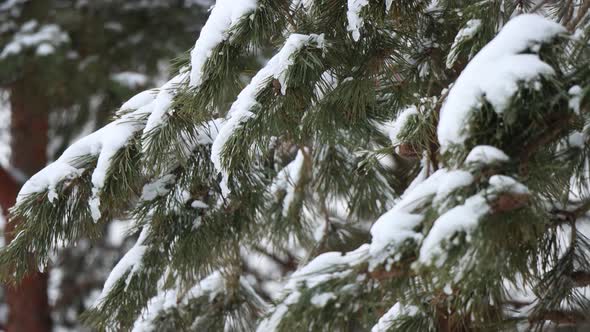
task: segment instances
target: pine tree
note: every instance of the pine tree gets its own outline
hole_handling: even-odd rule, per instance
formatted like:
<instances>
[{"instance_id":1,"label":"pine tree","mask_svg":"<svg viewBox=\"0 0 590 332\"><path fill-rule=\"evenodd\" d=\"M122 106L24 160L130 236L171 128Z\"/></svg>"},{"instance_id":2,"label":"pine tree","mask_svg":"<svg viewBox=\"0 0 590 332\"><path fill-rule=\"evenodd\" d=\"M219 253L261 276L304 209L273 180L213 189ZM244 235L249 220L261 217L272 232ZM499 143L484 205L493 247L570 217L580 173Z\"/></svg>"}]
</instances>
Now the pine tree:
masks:
<instances>
[{"instance_id":1,"label":"pine tree","mask_svg":"<svg viewBox=\"0 0 590 332\"><path fill-rule=\"evenodd\" d=\"M78 137L86 135L111 120L112 111L131 96L160 80L162 75L168 75L168 61L189 46L197 35L206 13L201 6L184 1L170 0L140 1L18 0L0 0L0 110L2 114L2 136L9 132L12 153L9 159L2 150L0 173L1 189L0 203L4 214L13 205L19 189L24 181L62 153ZM78 322L77 316L87 308L92 298L101 288L108 274L129 244L112 241L111 233L118 231L122 222L114 222L101 225L110 235L92 243L81 237L76 248L59 248L54 254L50 273L30 273L18 287L4 287L0 292L0 330L10 332L33 331L67 330L84 331ZM10 242L13 223L7 229L6 239ZM146 52L134 52L133 48L141 48Z\"/></svg>"},{"instance_id":2,"label":"pine tree","mask_svg":"<svg viewBox=\"0 0 590 332\"><path fill-rule=\"evenodd\" d=\"M31 178L22 189L10 216L19 221L13 242L0 252L1 277L18 282L27 272L48 264L52 251L60 243L75 244L80 237L100 238L102 225L115 218L130 217L140 237L112 271L86 321L99 330L167 331L310 331L454 331L540 329L556 325L581 326L590 319L590 249L588 163L590 30L588 1L332 0L218 0L189 56L179 62L177 75L158 89L143 91L121 106L113 122L70 146L59 159ZM254 274L260 253L283 268ZM273 54L261 68L253 68L249 56Z\"/></svg>"}]
</instances>

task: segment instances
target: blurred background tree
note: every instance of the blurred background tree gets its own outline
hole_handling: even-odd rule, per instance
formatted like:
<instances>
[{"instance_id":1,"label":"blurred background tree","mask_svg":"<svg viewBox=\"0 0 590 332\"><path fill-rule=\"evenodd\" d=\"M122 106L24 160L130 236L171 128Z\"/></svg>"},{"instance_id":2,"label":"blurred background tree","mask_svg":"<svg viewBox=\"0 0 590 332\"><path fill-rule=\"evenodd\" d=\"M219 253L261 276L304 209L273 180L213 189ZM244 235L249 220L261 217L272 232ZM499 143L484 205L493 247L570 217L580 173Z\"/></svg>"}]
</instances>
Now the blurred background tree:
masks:
<instances>
[{"instance_id":1,"label":"blurred background tree","mask_svg":"<svg viewBox=\"0 0 590 332\"><path fill-rule=\"evenodd\" d=\"M198 35L212 1L206 0L0 0L0 104L3 142L0 175L0 204L4 212L13 205L20 186L25 180L62 153L72 142L102 126L125 100L146 87L159 86L168 75L170 60L187 49ZM109 236L98 242L80 242L76 248L64 248L57 253L50 271L29 274L19 286L6 286L0 293L0 331L17 332L84 330L77 318L93 301L113 266L129 246L124 242L126 221L112 221L105 230ZM11 226L5 228L5 244L11 241Z\"/></svg>"}]
</instances>

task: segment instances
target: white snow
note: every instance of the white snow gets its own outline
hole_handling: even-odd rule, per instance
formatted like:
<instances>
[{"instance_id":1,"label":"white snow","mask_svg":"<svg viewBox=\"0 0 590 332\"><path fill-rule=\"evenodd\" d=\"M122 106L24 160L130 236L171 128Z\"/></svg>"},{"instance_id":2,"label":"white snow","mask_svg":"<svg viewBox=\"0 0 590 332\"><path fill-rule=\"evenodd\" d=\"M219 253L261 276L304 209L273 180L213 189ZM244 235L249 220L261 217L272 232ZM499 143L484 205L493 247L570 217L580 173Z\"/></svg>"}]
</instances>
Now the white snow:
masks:
<instances>
[{"instance_id":1,"label":"white snow","mask_svg":"<svg viewBox=\"0 0 590 332\"><path fill-rule=\"evenodd\" d=\"M127 72L121 72L112 74L111 77L112 80L124 86L132 89L138 87L145 86L148 82L148 77L144 74L137 72L125 71Z\"/></svg>"},{"instance_id":2,"label":"white snow","mask_svg":"<svg viewBox=\"0 0 590 332\"><path fill-rule=\"evenodd\" d=\"M283 216L287 216L293 200L295 197L295 190L300 181L303 169L304 169L305 156L306 152L299 150L295 159L279 172L271 186L270 191L275 196L282 192L286 192L283 202L283 208L282 212Z\"/></svg>"},{"instance_id":3,"label":"white snow","mask_svg":"<svg viewBox=\"0 0 590 332\"><path fill-rule=\"evenodd\" d=\"M348 23L347 30L351 32L354 41L358 41L360 38L360 29L364 26L364 21L360 15L363 8L369 4L369 0L348 0L347 5L348 5L347 16Z\"/></svg>"},{"instance_id":4,"label":"white snow","mask_svg":"<svg viewBox=\"0 0 590 332\"><path fill-rule=\"evenodd\" d=\"M492 105L497 113L502 113L512 96L517 90L519 82L526 82L534 80L543 75L553 75L554 69L544 62L535 54L520 54L554 38L558 34L566 32L565 28L540 16L527 14L518 16L509 21L495 38L479 52L465 68L451 89L445 103L442 108L438 129L438 136L442 151L446 151L452 144L462 144L467 137L468 128L467 121L472 111L480 106L484 99Z\"/></svg>"},{"instance_id":5,"label":"white snow","mask_svg":"<svg viewBox=\"0 0 590 332\"><path fill-rule=\"evenodd\" d=\"M464 204L454 207L439 217L434 223L431 229L421 245L420 251L419 262L425 264L433 263L440 268L446 259L443 243L454 235L460 232L466 232L468 236L477 226L481 218L490 211L490 206L488 205L484 196L480 194L476 194L466 200Z\"/></svg>"},{"instance_id":6,"label":"white snow","mask_svg":"<svg viewBox=\"0 0 590 332\"><path fill-rule=\"evenodd\" d=\"M413 306L403 306L398 302L391 308L380 318L378 322L371 330L371 332L386 332L390 330L393 325L394 321L398 318L403 315L407 315L411 316L415 315L419 311L417 307Z\"/></svg>"},{"instance_id":7,"label":"white snow","mask_svg":"<svg viewBox=\"0 0 590 332\"><path fill-rule=\"evenodd\" d=\"M115 285L127 272L129 272L126 279L126 285L129 285L129 283L134 274L142 267L142 260L147 247L144 243L150 231L150 226L145 226L140 234L136 243L121 259L113 269L106 280L101 293L98 297L95 303L95 307L100 308L104 301Z\"/></svg>"},{"instance_id":8,"label":"white snow","mask_svg":"<svg viewBox=\"0 0 590 332\"><path fill-rule=\"evenodd\" d=\"M145 308L143 309L141 314L134 323L132 332L142 332L155 331L154 322L158 315L170 309L180 306L187 306L193 299L206 298L211 304L220 295L226 294L227 288L222 274L218 271L215 271L186 292L175 289L160 290L158 294L150 300ZM263 303L263 300L258 297L248 282L242 277L239 282L241 290L256 298L259 303ZM229 319L225 322L225 330L227 330L231 323ZM196 321L199 317L192 317ZM207 311L202 314L208 315Z\"/></svg>"},{"instance_id":9,"label":"white snow","mask_svg":"<svg viewBox=\"0 0 590 332\"><path fill-rule=\"evenodd\" d=\"M501 150L495 147L487 145L480 145L473 148L468 155L465 160L465 164L482 164L487 165L497 163L501 163L509 161L510 158Z\"/></svg>"},{"instance_id":10,"label":"white snow","mask_svg":"<svg viewBox=\"0 0 590 332\"><path fill-rule=\"evenodd\" d=\"M239 22L242 18L256 10L257 0L242 0L238 1L232 0L217 0L217 1L211 12L207 21L203 27L199 36L191 53L191 63L190 86L196 87L201 84L203 77L202 78L205 63L211 56L214 48L221 43L229 38L229 32L235 24Z\"/></svg>"},{"instance_id":11,"label":"white snow","mask_svg":"<svg viewBox=\"0 0 590 332\"><path fill-rule=\"evenodd\" d=\"M43 43L36 47L36 55L41 56L47 56L53 54L55 51L55 47L52 45L47 43Z\"/></svg>"},{"instance_id":12,"label":"white snow","mask_svg":"<svg viewBox=\"0 0 590 332\"><path fill-rule=\"evenodd\" d=\"M386 13L387 11L388 13L391 8L391 6L394 0L386 0L385 4L386 8L385 7L386 11Z\"/></svg>"},{"instance_id":13,"label":"white snow","mask_svg":"<svg viewBox=\"0 0 590 332\"><path fill-rule=\"evenodd\" d=\"M456 61L458 56L458 48L460 44L472 39L475 35L481 28L481 20L477 19L472 19L467 22L463 28L459 30L452 45L446 60L446 67L450 69Z\"/></svg>"},{"instance_id":14,"label":"white snow","mask_svg":"<svg viewBox=\"0 0 590 332\"><path fill-rule=\"evenodd\" d=\"M210 207L207 204L200 200L195 200L191 202L191 207L197 209L207 209Z\"/></svg>"},{"instance_id":15,"label":"white snow","mask_svg":"<svg viewBox=\"0 0 590 332\"><path fill-rule=\"evenodd\" d=\"M292 274L284 289L295 291L298 284L302 283L310 289L320 284L335 278L340 278L351 273L353 271L348 269L363 262L368 258L369 246L365 244L355 250L344 254L340 252L329 252L319 255L307 264Z\"/></svg>"},{"instance_id":16,"label":"white snow","mask_svg":"<svg viewBox=\"0 0 590 332\"><path fill-rule=\"evenodd\" d=\"M413 116L419 114L415 106L410 106L399 113L395 120L391 124L388 131L388 135L393 144L397 145L401 143L398 136L406 125L409 119Z\"/></svg>"},{"instance_id":17,"label":"white snow","mask_svg":"<svg viewBox=\"0 0 590 332\"><path fill-rule=\"evenodd\" d=\"M323 293L314 295L310 300L311 304L315 306L315 307L322 308L326 306L331 300L337 299L337 297L334 293L330 292L326 292L328 293Z\"/></svg>"},{"instance_id":18,"label":"white snow","mask_svg":"<svg viewBox=\"0 0 590 332\"><path fill-rule=\"evenodd\" d=\"M406 190L406 191L392 209L380 217L371 228L372 241L370 245L370 270L383 262L403 244L408 240L412 240L418 242L424 238L422 234L413 230L419 226L423 219L423 215L416 212L422 207L429 205L434 201L438 204L442 203L449 192L468 185L472 183L473 179L472 175L467 172L459 170L449 171L445 169L440 169L422 182Z\"/></svg>"},{"instance_id":19,"label":"white snow","mask_svg":"<svg viewBox=\"0 0 590 332\"><path fill-rule=\"evenodd\" d=\"M422 239L422 235L414 230L422 221L424 217L420 214L414 214L397 210L394 208L380 217L371 228L372 241L370 246L371 260L371 270L375 266L382 262L389 256L390 252L394 251L407 240L413 240L417 242ZM389 248L391 250L385 250Z\"/></svg>"},{"instance_id":20,"label":"white snow","mask_svg":"<svg viewBox=\"0 0 590 332\"><path fill-rule=\"evenodd\" d=\"M319 255L307 264L292 274L284 288L288 294L275 308L272 315L262 321L257 328L257 332L269 332L276 331L282 319L288 311L289 305L296 303L302 298L297 286L303 286L312 288L330 280L347 276L353 272L352 267L364 262L368 257L369 246L365 244L355 250L345 254L338 252L330 252ZM330 293L315 294L311 299L311 304L319 307L323 307L330 301L337 298L336 294Z\"/></svg>"},{"instance_id":21,"label":"white snow","mask_svg":"<svg viewBox=\"0 0 590 332\"><path fill-rule=\"evenodd\" d=\"M174 77L161 87L152 103L151 102L153 109L143 130L143 137L145 138L150 131L160 125L165 121L167 114L171 111L170 107L172 104L175 92L179 85L183 83L188 76L188 72L183 72Z\"/></svg>"},{"instance_id":22,"label":"white snow","mask_svg":"<svg viewBox=\"0 0 590 332\"><path fill-rule=\"evenodd\" d=\"M520 194L528 194L529 192L528 188L524 185L517 181L513 178L508 176L502 175L493 175L489 180L490 188L488 188L489 193L498 192L508 192Z\"/></svg>"},{"instance_id":23,"label":"white snow","mask_svg":"<svg viewBox=\"0 0 590 332\"><path fill-rule=\"evenodd\" d=\"M118 247L122 245L128 234L128 232L131 226L130 224L130 220L122 220L114 219L108 224L107 237L106 237L108 244L114 247Z\"/></svg>"},{"instance_id":24,"label":"white snow","mask_svg":"<svg viewBox=\"0 0 590 332\"><path fill-rule=\"evenodd\" d=\"M107 172L110 166L111 158L122 148L126 145L132 136L142 128L142 124L135 120L137 116L151 112L151 104L147 104L134 112L125 115L93 133L79 140L73 144L54 162L50 164L29 179L22 187L17 198L17 203L28 195L48 190L48 198L51 203L57 196L55 188L59 182L77 177L85 170L76 168L76 159L87 156L98 156L96 167L92 173L93 195L93 205L98 206L97 199L97 194L104 185Z\"/></svg>"},{"instance_id":25,"label":"white snow","mask_svg":"<svg viewBox=\"0 0 590 332\"><path fill-rule=\"evenodd\" d=\"M582 89L579 85L575 85L570 88L568 92L570 96L569 105L570 109L579 115L580 113L580 107L582 96Z\"/></svg>"},{"instance_id":26,"label":"white snow","mask_svg":"<svg viewBox=\"0 0 590 332\"><path fill-rule=\"evenodd\" d=\"M297 303L301 295L299 292L295 291L288 295L281 303L277 305L271 316L263 320L257 327L256 332L272 332L277 331L283 317L287 314L289 305L292 304Z\"/></svg>"},{"instance_id":27,"label":"white snow","mask_svg":"<svg viewBox=\"0 0 590 332\"><path fill-rule=\"evenodd\" d=\"M570 147L574 147L578 148L583 149L585 145L586 138L583 132L577 131L573 131L568 138L568 143Z\"/></svg>"},{"instance_id":28,"label":"white snow","mask_svg":"<svg viewBox=\"0 0 590 332\"><path fill-rule=\"evenodd\" d=\"M254 76L250 82L240 93L228 112L227 119L223 124L212 146L211 159L215 167L223 176L221 187L225 196L229 195L229 188L227 187L228 175L223 169L221 159L221 154L224 146L234 132L246 121L255 115L251 110L257 103L256 97L266 85L271 78L277 79L281 84L281 92L286 94L287 84L287 73L288 69L293 63L293 58L296 53L306 46L313 45L319 48L324 48L324 36L312 34L311 35L291 34L280 51L268 61L268 63Z\"/></svg>"},{"instance_id":29,"label":"white snow","mask_svg":"<svg viewBox=\"0 0 590 332\"><path fill-rule=\"evenodd\" d=\"M158 315L166 310L176 306L177 294L175 289L160 291L155 297L151 298L145 306L140 315L133 324L132 332L143 332L154 331L154 326L153 324Z\"/></svg>"},{"instance_id":30,"label":"white snow","mask_svg":"<svg viewBox=\"0 0 590 332\"><path fill-rule=\"evenodd\" d=\"M40 25L34 20L26 22L22 25L20 30L15 33L12 39L4 47L0 52L0 59L3 59L13 55L17 55L27 49L36 49L36 54L42 56L48 55L54 52L56 46L69 42L69 36L58 25L52 24Z\"/></svg>"},{"instance_id":31,"label":"white snow","mask_svg":"<svg viewBox=\"0 0 590 332\"><path fill-rule=\"evenodd\" d=\"M208 296L210 303L214 300L217 295L222 293L226 290L224 279L219 271L216 271L201 281L187 292L183 298L181 303L186 304L192 299L204 296Z\"/></svg>"},{"instance_id":32,"label":"white snow","mask_svg":"<svg viewBox=\"0 0 590 332\"><path fill-rule=\"evenodd\" d=\"M441 180L436 193L435 197L433 201L435 205L442 205L452 192L461 188L466 187L472 184L474 180L473 175L469 172L461 170L452 170ZM439 211L440 210L443 206L439 207Z\"/></svg>"},{"instance_id":33,"label":"white snow","mask_svg":"<svg viewBox=\"0 0 590 332\"><path fill-rule=\"evenodd\" d=\"M170 190L169 186L174 183L176 179L175 175L171 174L167 174L158 179L153 182L144 185L142 190L142 194L140 199L143 201L151 201L158 197L163 196L169 192Z\"/></svg>"},{"instance_id":34,"label":"white snow","mask_svg":"<svg viewBox=\"0 0 590 332\"><path fill-rule=\"evenodd\" d=\"M156 88L151 90L146 90L139 93L134 96L124 103L117 112L117 115L121 115L128 111L136 110L150 103L157 97L157 92Z\"/></svg>"}]
</instances>

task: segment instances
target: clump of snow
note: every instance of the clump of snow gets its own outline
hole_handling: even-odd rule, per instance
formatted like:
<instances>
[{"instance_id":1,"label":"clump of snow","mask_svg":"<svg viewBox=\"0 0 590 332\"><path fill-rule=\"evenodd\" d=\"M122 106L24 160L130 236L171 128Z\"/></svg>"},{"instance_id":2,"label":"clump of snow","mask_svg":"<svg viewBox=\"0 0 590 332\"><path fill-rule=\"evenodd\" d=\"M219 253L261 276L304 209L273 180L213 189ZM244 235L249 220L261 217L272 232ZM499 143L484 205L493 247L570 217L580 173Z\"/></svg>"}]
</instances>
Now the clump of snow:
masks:
<instances>
[{"instance_id":1,"label":"clump of snow","mask_svg":"<svg viewBox=\"0 0 590 332\"><path fill-rule=\"evenodd\" d=\"M287 314L289 305L297 303L301 297L299 286L313 288L331 280L345 277L353 273L352 268L366 261L369 254L369 246L366 244L355 250L345 254L338 252L329 252L319 255L307 264L292 274L284 288L288 294L275 309L272 315L261 322L257 329L258 332L265 332L276 331L286 313ZM312 305L319 307L325 306L329 301L337 299L336 294L330 293L321 293L313 296L310 300Z\"/></svg>"},{"instance_id":2,"label":"clump of snow","mask_svg":"<svg viewBox=\"0 0 590 332\"><path fill-rule=\"evenodd\" d=\"M143 201L151 201L157 198L166 194L170 191L170 185L174 183L176 179L175 175L171 174L167 174L158 179L151 183L145 184L142 190L142 194L140 199Z\"/></svg>"},{"instance_id":3,"label":"clump of snow","mask_svg":"<svg viewBox=\"0 0 590 332\"><path fill-rule=\"evenodd\" d=\"M579 148L581 149L584 148L585 144L586 137L583 133L578 131L574 131L568 138L568 142L569 146Z\"/></svg>"},{"instance_id":4,"label":"clump of snow","mask_svg":"<svg viewBox=\"0 0 590 332\"><path fill-rule=\"evenodd\" d=\"M390 330L395 320L402 316L412 316L416 315L419 311L417 307L413 306L403 306L398 302L391 308L380 318L378 322L371 330L371 332L385 332Z\"/></svg>"},{"instance_id":5,"label":"clump of snow","mask_svg":"<svg viewBox=\"0 0 590 332\"><path fill-rule=\"evenodd\" d=\"M454 235L460 232L464 232L468 234L476 228L480 219L490 211L490 207L486 201L486 198L480 194L476 194L466 200L464 204L454 207L439 217L434 223L430 231L423 241L420 249L419 262L425 264L435 263L433 264L439 267L443 265L446 259L445 251L443 247L443 243L450 239Z\"/></svg>"},{"instance_id":6,"label":"clump of snow","mask_svg":"<svg viewBox=\"0 0 590 332\"><path fill-rule=\"evenodd\" d=\"M98 297L95 303L96 308L100 308L106 298L118 281L127 273L126 284L127 286L132 278L139 270L142 266L142 260L147 247L144 243L150 231L150 226L145 226L140 234L136 243L121 259L113 269L106 280L101 293Z\"/></svg>"},{"instance_id":7,"label":"clump of snow","mask_svg":"<svg viewBox=\"0 0 590 332\"><path fill-rule=\"evenodd\" d=\"M298 302L301 296L301 293L294 291L287 296L281 303L277 305L271 316L268 317L261 322L257 327L256 332L270 332L277 331L281 322L283 318L287 313L289 309L289 305L293 304Z\"/></svg>"},{"instance_id":8,"label":"clump of snow","mask_svg":"<svg viewBox=\"0 0 590 332\"><path fill-rule=\"evenodd\" d=\"M458 47L463 43L472 39L475 35L481 28L481 20L477 19L473 19L468 21L462 29L460 29L454 40L446 60L446 67L450 69L456 61L459 53L457 52L459 51Z\"/></svg>"},{"instance_id":9,"label":"clump of snow","mask_svg":"<svg viewBox=\"0 0 590 332\"><path fill-rule=\"evenodd\" d=\"M575 85L570 88L568 92L570 96L569 105L570 109L579 115L580 113L580 107L582 96L582 89L579 85Z\"/></svg>"},{"instance_id":10,"label":"clump of snow","mask_svg":"<svg viewBox=\"0 0 590 332\"><path fill-rule=\"evenodd\" d=\"M36 49L36 54L42 56L48 55L54 52L56 47L62 44L69 42L69 36L60 27L54 24L49 24L40 26L34 19L25 23L21 26L20 30L15 33L12 39L4 47L0 53L0 59L3 59L13 55L17 55L27 49Z\"/></svg>"},{"instance_id":11,"label":"clump of snow","mask_svg":"<svg viewBox=\"0 0 590 332\"><path fill-rule=\"evenodd\" d=\"M353 251L344 254L340 252L328 252L320 255L315 258L306 265L292 274L289 281L285 287L287 289L295 290L298 284L303 283L310 289L329 280L349 274L351 270L346 271L346 267L352 267L361 263L368 258L369 246L365 244ZM345 268L343 272L343 267Z\"/></svg>"},{"instance_id":12,"label":"clump of snow","mask_svg":"<svg viewBox=\"0 0 590 332\"><path fill-rule=\"evenodd\" d=\"M389 255L390 252L394 250L408 240L413 240L417 242L421 240L423 236L418 232L414 230L419 226L423 219L422 214L414 214L394 209L392 209L380 217L371 228L372 241L370 247L370 251L372 255L371 268L385 260ZM392 250L385 250L389 247Z\"/></svg>"},{"instance_id":13,"label":"clump of snow","mask_svg":"<svg viewBox=\"0 0 590 332\"><path fill-rule=\"evenodd\" d=\"M287 194L284 196L282 216L287 216L293 200L295 197L295 191L296 187L300 181L304 168L305 156L306 152L299 150L295 159L279 172L270 188L270 192L275 195L283 192Z\"/></svg>"},{"instance_id":14,"label":"clump of snow","mask_svg":"<svg viewBox=\"0 0 590 332\"><path fill-rule=\"evenodd\" d=\"M473 180L472 174L459 170L450 171L445 169L440 169L422 182L406 190L406 191L392 209L380 217L371 228L372 241L370 247L370 269L372 269L384 261L402 245L408 241L414 241L417 243L422 240L423 235L415 230L423 220L424 216L416 212L422 207L429 205L434 201L438 204L442 204L448 193L461 187L467 186L471 184Z\"/></svg>"},{"instance_id":15,"label":"clump of snow","mask_svg":"<svg viewBox=\"0 0 590 332\"><path fill-rule=\"evenodd\" d=\"M117 112L116 114L120 116L129 111L137 110L138 109L149 104L156 98L157 94L157 90L146 90L139 93L134 96L124 103Z\"/></svg>"},{"instance_id":16,"label":"clump of snow","mask_svg":"<svg viewBox=\"0 0 590 332\"><path fill-rule=\"evenodd\" d=\"M510 158L501 150L495 147L487 145L480 145L473 148L470 152L465 160L465 164L482 164L487 165L497 163L501 163L509 161Z\"/></svg>"},{"instance_id":17,"label":"clump of snow","mask_svg":"<svg viewBox=\"0 0 590 332\"><path fill-rule=\"evenodd\" d=\"M174 77L161 87L152 103L153 110L152 111L143 130L143 134L144 138L151 130L162 124L170 110L176 90L180 84L184 82L188 75L188 72L183 72Z\"/></svg>"},{"instance_id":18,"label":"clump of snow","mask_svg":"<svg viewBox=\"0 0 590 332\"><path fill-rule=\"evenodd\" d=\"M134 72L127 71L123 72L116 73L111 75L111 79L116 82L126 87L131 88L135 88L139 87L144 86L148 83L148 78L145 74Z\"/></svg>"},{"instance_id":19,"label":"clump of snow","mask_svg":"<svg viewBox=\"0 0 590 332\"><path fill-rule=\"evenodd\" d=\"M313 45L318 48L324 48L324 35L313 35L291 34L280 51L268 61L268 63L253 77L251 81L240 93L228 112L228 118L223 124L212 146L211 159L215 167L224 176L221 185L224 196L229 194L229 188L227 187L228 175L223 169L221 159L221 154L224 146L234 132L246 121L255 115L250 111L257 103L256 97L266 85L269 79L273 78L278 80L281 85L281 93L285 94L288 85L287 78L287 73L288 69L293 63L293 58L296 53L305 47Z\"/></svg>"},{"instance_id":20,"label":"clump of snow","mask_svg":"<svg viewBox=\"0 0 590 332\"><path fill-rule=\"evenodd\" d=\"M489 181L490 187L487 191L494 192L508 192L520 194L528 194L529 192L528 188L524 185L517 181L513 178L508 176L502 175L495 175L490 177Z\"/></svg>"},{"instance_id":21,"label":"clump of snow","mask_svg":"<svg viewBox=\"0 0 590 332\"><path fill-rule=\"evenodd\" d=\"M364 24L364 20L360 16L362 9L369 4L369 0L348 0L348 4L347 17L348 23L347 30L351 32L354 41L358 41L360 38L360 30Z\"/></svg>"},{"instance_id":22,"label":"clump of snow","mask_svg":"<svg viewBox=\"0 0 590 332\"><path fill-rule=\"evenodd\" d=\"M177 298L178 295L176 289L170 289L168 290L160 291L157 295L150 299L133 325L132 332L140 332L155 331L154 322L157 318L159 314L167 310L176 306Z\"/></svg>"},{"instance_id":23,"label":"clump of snow","mask_svg":"<svg viewBox=\"0 0 590 332\"><path fill-rule=\"evenodd\" d=\"M163 313L167 310L181 306L189 305L192 300L197 299L206 298L208 302L212 304L218 296L225 295L228 291L223 276L218 270L214 272L199 282L185 293L175 289L160 290L158 294L150 300L140 315L134 323L132 332L140 332L155 331L154 323L159 314ZM245 278L240 278L239 282L240 291L248 293L248 295L256 298L256 302L264 306L264 302L255 292ZM232 323L229 318L225 323L226 325L224 330L229 330ZM195 322L201 317L193 317ZM206 315L209 313L205 312L202 314ZM267 309L263 307L262 310Z\"/></svg>"},{"instance_id":24,"label":"clump of snow","mask_svg":"<svg viewBox=\"0 0 590 332\"><path fill-rule=\"evenodd\" d=\"M315 306L315 307L322 308L326 306L331 300L337 299L337 298L335 294L331 292L326 292L328 293L323 293L314 295L310 300L311 304Z\"/></svg>"},{"instance_id":25,"label":"clump of snow","mask_svg":"<svg viewBox=\"0 0 590 332\"><path fill-rule=\"evenodd\" d=\"M116 219L111 221L108 225L107 236L107 242L114 247L118 247L122 245L128 234L128 232L131 226L129 220L120 220Z\"/></svg>"},{"instance_id":26,"label":"clump of snow","mask_svg":"<svg viewBox=\"0 0 590 332\"><path fill-rule=\"evenodd\" d=\"M440 182L435 196L433 201L435 205L442 205L452 192L461 188L467 187L473 183L474 179L473 175L469 172L461 170L453 170L448 173ZM443 206L438 209L440 210Z\"/></svg>"},{"instance_id":27,"label":"clump of snow","mask_svg":"<svg viewBox=\"0 0 590 332\"><path fill-rule=\"evenodd\" d=\"M389 11L391 8L391 6L394 0L386 0L385 4L385 8L386 12L390 12Z\"/></svg>"},{"instance_id":28,"label":"clump of snow","mask_svg":"<svg viewBox=\"0 0 590 332\"><path fill-rule=\"evenodd\" d=\"M202 83L204 66L206 62L211 56L214 48L229 37L229 32L235 24L255 10L257 6L257 0L242 0L238 1L232 0L217 0L217 1L211 12L207 21L201 30L200 36L197 40L191 54L191 63L190 86L198 86Z\"/></svg>"},{"instance_id":29,"label":"clump of snow","mask_svg":"<svg viewBox=\"0 0 590 332\"><path fill-rule=\"evenodd\" d=\"M398 136L402 131L411 117L419 114L417 108L414 106L410 106L399 113L396 118L389 127L387 131L389 137L393 144L397 145L401 143Z\"/></svg>"},{"instance_id":30,"label":"clump of snow","mask_svg":"<svg viewBox=\"0 0 590 332\"><path fill-rule=\"evenodd\" d=\"M450 90L446 101L442 108L438 129L438 136L442 151L446 151L452 144L461 144L466 140L469 129L467 121L471 112L479 107L484 99L491 104L497 113L503 112L513 94L517 91L519 82L526 82L534 80L543 75L550 75L555 74L553 68L544 62L535 54L520 54L536 48L541 44L549 41L557 35L566 32L565 28L540 16L527 14L518 16L509 21L495 38L478 53L466 67Z\"/></svg>"},{"instance_id":31,"label":"clump of snow","mask_svg":"<svg viewBox=\"0 0 590 332\"><path fill-rule=\"evenodd\" d=\"M210 206L200 200L195 200L191 202L191 207L197 209L208 209L209 207Z\"/></svg>"}]
</instances>

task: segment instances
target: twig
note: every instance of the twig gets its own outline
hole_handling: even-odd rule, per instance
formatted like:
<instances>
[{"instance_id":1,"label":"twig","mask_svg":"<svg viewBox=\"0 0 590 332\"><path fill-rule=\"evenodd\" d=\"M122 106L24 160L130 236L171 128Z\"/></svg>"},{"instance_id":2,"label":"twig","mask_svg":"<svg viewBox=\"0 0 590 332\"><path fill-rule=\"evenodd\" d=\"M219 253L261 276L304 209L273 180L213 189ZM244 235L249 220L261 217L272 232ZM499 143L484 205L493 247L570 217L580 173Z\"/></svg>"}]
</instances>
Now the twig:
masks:
<instances>
[{"instance_id":1,"label":"twig","mask_svg":"<svg viewBox=\"0 0 590 332\"><path fill-rule=\"evenodd\" d=\"M567 27L569 31L573 31L580 22L586 15L588 11L590 8L590 0L584 0L584 1L578 10L578 12L576 16L567 26Z\"/></svg>"},{"instance_id":2,"label":"twig","mask_svg":"<svg viewBox=\"0 0 590 332\"><path fill-rule=\"evenodd\" d=\"M536 323L544 321L550 321L559 324L574 324L586 321L586 318L582 315L578 313L573 312L569 312L557 310L549 310L533 315L529 317L529 323Z\"/></svg>"}]
</instances>

